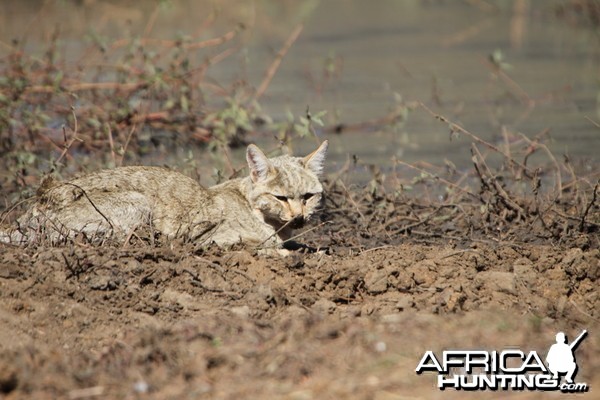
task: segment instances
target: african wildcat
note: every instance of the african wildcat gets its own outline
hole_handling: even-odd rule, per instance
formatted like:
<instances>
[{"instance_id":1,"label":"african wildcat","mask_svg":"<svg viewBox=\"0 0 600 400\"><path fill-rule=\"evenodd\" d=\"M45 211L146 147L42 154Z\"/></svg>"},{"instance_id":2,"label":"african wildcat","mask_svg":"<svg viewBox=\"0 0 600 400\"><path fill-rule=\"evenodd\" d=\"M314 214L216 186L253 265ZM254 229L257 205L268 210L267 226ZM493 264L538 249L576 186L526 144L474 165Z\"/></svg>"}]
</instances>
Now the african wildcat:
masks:
<instances>
[{"instance_id":1,"label":"african wildcat","mask_svg":"<svg viewBox=\"0 0 600 400\"><path fill-rule=\"evenodd\" d=\"M290 237L293 229L302 227L320 205L323 190L319 179L329 142L325 141L314 152L303 158L284 155L269 159L256 145L249 145L246 152L250 175L245 178L234 179L209 188L204 188L187 176L161 167L133 166L101 171L65 182L41 184L36 204L17 220L17 226L9 233L0 231L0 241L23 244L42 236L54 242L82 233L91 238L114 234L123 238L141 225L149 225L168 237L185 237L204 244L213 242L220 246L227 246L237 243L272 246L277 246Z\"/></svg>"}]
</instances>

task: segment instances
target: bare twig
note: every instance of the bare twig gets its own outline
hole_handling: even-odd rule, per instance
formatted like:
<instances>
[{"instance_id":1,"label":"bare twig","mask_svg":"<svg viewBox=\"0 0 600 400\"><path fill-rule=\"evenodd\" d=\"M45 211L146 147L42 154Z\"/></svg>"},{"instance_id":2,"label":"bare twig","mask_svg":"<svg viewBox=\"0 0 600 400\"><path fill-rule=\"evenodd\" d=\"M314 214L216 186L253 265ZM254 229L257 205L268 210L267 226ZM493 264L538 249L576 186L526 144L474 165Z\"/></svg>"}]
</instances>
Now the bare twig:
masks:
<instances>
[{"instance_id":1,"label":"bare twig","mask_svg":"<svg viewBox=\"0 0 600 400\"><path fill-rule=\"evenodd\" d=\"M286 243L294 240L305 235L310 232L315 230L329 223L329 221L325 221L315 226L305 230L285 240L283 243Z\"/></svg>"},{"instance_id":2,"label":"bare twig","mask_svg":"<svg viewBox=\"0 0 600 400\"><path fill-rule=\"evenodd\" d=\"M150 34L154 26L160 10L162 6L162 4L158 3L157 4L152 12L144 29L143 36L146 37Z\"/></svg>"},{"instance_id":3,"label":"bare twig","mask_svg":"<svg viewBox=\"0 0 600 400\"><path fill-rule=\"evenodd\" d=\"M126 153L127 148L130 142L130 140L138 125L134 123L130 130L125 143L122 149L122 154L119 162L119 166L122 166Z\"/></svg>"},{"instance_id":4,"label":"bare twig","mask_svg":"<svg viewBox=\"0 0 600 400\"><path fill-rule=\"evenodd\" d=\"M597 197L597 194L600 183L600 181L599 181L595 184L594 188L591 201L590 201L581 217L581 219L579 227L579 231L583 233L585 225L585 220L590 210L596 201Z\"/></svg>"},{"instance_id":5,"label":"bare twig","mask_svg":"<svg viewBox=\"0 0 600 400\"><path fill-rule=\"evenodd\" d=\"M339 179L349 171L351 164L351 160L349 156L348 156L345 163L344 164L336 174L331 178L330 177L330 182L327 188L327 191L330 191Z\"/></svg>"},{"instance_id":6,"label":"bare twig","mask_svg":"<svg viewBox=\"0 0 600 400\"><path fill-rule=\"evenodd\" d=\"M96 211L104 218L114 232L114 227L111 221L99 210L95 204L90 198L85 190L81 187L71 182L64 182L65 185L69 185L73 186L81 191L81 192L86 198L95 210Z\"/></svg>"},{"instance_id":7,"label":"bare twig","mask_svg":"<svg viewBox=\"0 0 600 400\"><path fill-rule=\"evenodd\" d=\"M359 254L360 255L374 251L390 248L395 246L389 245L382 245L384 246L379 246L372 248L366 249L361 251Z\"/></svg>"},{"instance_id":8,"label":"bare twig","mask_svg":"<svg viewBox=\"0 0 600 400\"><path fill-rule=\"evenodd\" d=\"M400 160L396 160L397 163L408 167L421 173L422 174L426 174L431 175L432 178L441 182L448 186L458 190L463 193L468 195L476 199L480 198L475 194L468 190L441 177L430 172L417 167L411 164L404 162Z\"/></svg>"},{"instance_id":9,"label":"bare twig","mask_svg":"<svg viewBox=\"0 0 600 400\"><path fill-rule=\"evenodd\" d=\"M292 223L293 220L290 220L284 224L276 231L268 237L262 242L255 247L258 248L263 248L262 246L270 240L275 237L287 227L288 227L288 225ZM276 242L275 246L279 245Z\"/></svg>"},{"instance_id":10,"label":"bare twig","mask_svg":"<svg viewBox=\"0 0 600 400\"><path fill-rule=\"evenodd\" d=\"M488 60L483 60L484 64L506 84L512 91L517 93L523 103L529 107L527 108L533 108L535 104L535 101L531 99L527 92L511 78L501 69L497 65L493 63Z\"/></svg>"},{"instance_id":11,"label":"bare twig","mask_svg":"<svg viewBox=\"0 0 600 400\"><path fill-rule=\"evenodd\" d=\"M185 49L200 49L208 47L218 46L231 40L236 37L240 29L234 29L219 37L192 43L183 43L179 40L169 40L149 38L145 38L139 39L140 46L145 46L156 45L171 48L180 46ZM129 45L135 39L120 39L111 44L111 49L117 49Z\"/></svg>"},{"instance_id":12,"label":"bare twig","mask_svg":"<svg viewBox=\"0 0 600 400\"><path fill-rule=\"evenodd\" d=\"M79 389L74 389L68 392L68 399L72 400L95 397L100 397L104 395L106 390L105 386L95 386Z\"/></svg>"},{"instance_id":13,"label":"bare twig","mask_svg":"<svg viewBox=\"0 0 600 400\"><path fill-rule=\"evenodd\" d=\"M464 249L462 250L458 250L442 256L436 259L437 260L441 260L452 257L454 256L463 254L468 252L472 252L477 254L481 254L481 252L474 249Z\"/></svg>"},{"instance_id":14,"label":"bare twig","mask_svg":"<svg viewBox=\"0 0 600 400\"><path fill-rule=\"evenodd\" d=\"M112 131L109 123L106 123L107 131L112 160L113 162L113 166L116 166L116 160L114 148L114 144L113 140Z\"/></svg>"},{"instance_id":15,"label":"bare twig","mask_svg":"<svg viewBox=\"0 0 600 400\"><path fill-rule=\"evenodd\" d=\"M346 193L347 196L350 201L355 208L360 217L363 222L365 221L365 217L363 213L361 212L359 207L355 200L343 181L344 180L339 180L340 184Z\"/></svg>"},{"instance_id":16,"label":"bare twig","mask_svg":"<svg viewBox=\"0 0 600 400\"><path fill-rule=\"evenodd\" d=\"M586 119L594 125L599 128L600 128L600 124L592 119L586 115L586 116L583 117Z\"/></svg>"},{"instance_id":17,"label":"bare twig","mask_svg":"<svg viewBox=\"0 0 600 400\"><path fill-rule=\"evenodd\" d=\"M64 86L64 90L67 92L75 92L97 90L117 90L130 91L139 89L147 86L149 84L145 82L128 83L112 82L82 82ZM38 85L34 86L30 86L25 89L25 93L52 93L56 92L56 87L48 85Z\"/></svg>"},{"instance_id":18,"label":"bare twig","mask_svg":"<svg viewBox=\"0 0 600 400\"><path fill-rule=\"evenodd\" d=\"M495 192L500 198L503 203L510 209L517 212L521 218L525 214L524 210L514 201L502 187L496 178L492 174L483 157L474 143L472 143L472 152L473 156L472 159L475 167L480 176L482 183Z\"/></svg>"},{"instance_id":19,"label":"bare twig","mask_svg":"<svg viewBox=\"0 0 600 400\"><path fill-rule=\"evenodd\" d=\"M556 159L552 153L549 149L545 144L538 141L537 140L533 141L523 134L519 133L520 137L524 139L532 148L540 147L544 150L553 163L555 167L555 194L557 199L560 199L562 195L562 185L561 170L559 165ZM536 175L534 172L534 176Z\"/></svg>"},{"instance_id":20,"label":"bare twig","mask_svg":"<svg viewBox=\"0 0 600 400\"><path fill-rule=\"evenodd\" d=\"M492 27L493 25L493 18L488 18L478 21L471 25L466 27L455 33L451 34L447 36L442 40L442 44L444 47L448 47L463 43L467 40L479 35L484 31Z\"/></svg>"},{"instance_id":21,"label":"bare twig","mask_svg":"<svg viewBox=\"0 0 600 400\"><path fill-rule=\"evenodd\" d=\"M512 164L519 166L527 175L529 177L533 176L533 172L525 165L515 160L496 146L484 140L457 124L450 121L450 120L443 116L434 112L424 104L420 102L420 106L433 116L435 118L449 125L452 131L457 131L466 135L470 138L477 143L481 144L490 149L500 154L508 161Z\"/></svg>"},{"instance_id":22,"label":"bare twig","mask_svg":"<svg viewBox=\"0 0 600 400\"><path fill-rule=\"evenodd\" d=\"M0 227L5 221L7 216L16 208L22 204L37 199L37 195L32 197L28 198L17 202L5 210L1 213L0 214L1 218L0 219Z\"/></svg>"},{"instance_id":23,"label":"bare twig","mask_svg":"<svg viewBox=\"0 0 600 400\"><path fill-rule=\"evenodd\" d=\"M72 114L74 119L74 123L73 136L69 142L64 144L63 149L63 150L60 155L55 162L56 165L60 163L60 162L67 153L75 141L80 141L80 142L84 141L77 137L78 129L78 124L77 117L75 111L73 107L71 107ZM63 128L63 133L65 140L66 138L66 132L64 126Z\"/></svg>"},{"instance_id":24,"label":"bare twig","mask_svg":"<svg viewBox=\"0 0 600 400\"><path fill-rule=\"evenodd\" d=\"M298 24L295 28L290 35L284 44L267 70L267 71L263 80L259 86L254 96L254 100L257 100L264 94L268 87L280 64L288 51L295 41L296 41L303 29L303 24Z\"/></svg>"},{"instance_id":25,"label":"bare twig","mask_svg":"<svg viewBox=\"0 0 600 400\"><path fill-rule=\"evenodd\" d=\"M225 160L229 169L231 170L230 176L233 176L237 174L238 170L234 167L229 150L229 146L225 144L221 144L221 149L225 157Z\"/></svg>"},{"instance_id":26,"label":"bare twig","mask_svg":"<svg viewBox=\"0 0 600 400\"><path fill-rule=\"evenodd\" d=\"M596 318L588 312L582 309L574 300L570 299L568 303L572 304L574 308L582 314L589 318L597 323L600 322L600 319Z\"/></svg>"},{"instance_id":27,"label":"bare twig","mask_svg":"<svg viewBox=\"0 0 600 400\"><path fill-rule=\"evenodd\" d=\"M202 86L210 87L217 93L227 94L227 92L219 86L211 83L202 81L206 72L210 66L214 65L225 59L239 50L239 47L232 47L225 50L211 57L207 58L203 64L197 68L190 70L185 76L194 76L193 81L196 86L202 84Z\"/></svg>"},{"instance_id":28,"label":"bare twig","mask_svg":"<svg viewBox=\"0 0 600 400\"><path fill-rule=\"evenodd\" d=\"M405 232L412 229L413 228L422 225L426 223L434 217L438 212L444 208L451 207L457 207L454 205L443 205L439 206L434 210L429 213L422 219L418 221L401 227L395 230L394 233ZM388 225L390 224L385 224Z\"/></svg>"}]
</instances>

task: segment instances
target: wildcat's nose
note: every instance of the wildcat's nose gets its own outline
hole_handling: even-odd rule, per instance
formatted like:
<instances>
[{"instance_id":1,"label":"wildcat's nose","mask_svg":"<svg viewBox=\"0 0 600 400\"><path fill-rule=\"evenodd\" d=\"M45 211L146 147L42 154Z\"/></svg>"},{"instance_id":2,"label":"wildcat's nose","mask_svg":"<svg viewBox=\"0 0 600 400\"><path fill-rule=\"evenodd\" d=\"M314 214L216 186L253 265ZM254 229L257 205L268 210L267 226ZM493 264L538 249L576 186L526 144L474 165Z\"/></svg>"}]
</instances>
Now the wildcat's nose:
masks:
<instances>
[{"instance_id":1,"label":"wildcat's nose","mask_svg":"<svg viewBox=\"0 0 600 400\"><path fill-rule=\"evenodd\" d=\"M306 221L303 215L299 215L295 217L294 217L289 224L289 226L293 229L295 229L303 227Z\"/></svg>"}]
</instances>

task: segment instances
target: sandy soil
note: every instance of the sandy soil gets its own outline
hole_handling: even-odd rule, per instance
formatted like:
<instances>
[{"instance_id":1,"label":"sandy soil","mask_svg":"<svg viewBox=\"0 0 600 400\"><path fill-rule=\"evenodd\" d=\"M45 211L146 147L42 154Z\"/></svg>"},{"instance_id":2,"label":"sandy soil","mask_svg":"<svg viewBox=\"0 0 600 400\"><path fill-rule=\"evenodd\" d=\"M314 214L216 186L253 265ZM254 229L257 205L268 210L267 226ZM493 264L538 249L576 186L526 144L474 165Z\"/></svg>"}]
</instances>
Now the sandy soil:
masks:
<instances>
[{"instance_id":1,"label":"sandy soil","mask_svg":"<svg viewBox=\"0 0 600 400\"><path fill-rule=\"evenodd\" d=\"M62 247L32 246L24 249L0 244L0 398L71 398L212 398L359 399L462 398L466 392L438 391L434 374L417 375L414 371L425 350L519 348L524 351L535 350L545 355L557 331L565 331L570 340L585 328L590 334L576 351L579 370L577 381L590 385L590 395L600 389L600 299L598 289L600 262L597 231L578 233L561 226L564 236L547 235L552 224L536 224L525 218L490 229L494 219L466 211L456 214L455 207L423 206L401 197L377 196L366 190L346 191L332 186L321 226L299 239L319 252L296 252L288 258L272 258L244 249L227 251L195 248L192 244L138 242L92 246L78 241ZM502 393L528 398L545 398L548 392ZM472 394L480 398L498 397L499 393L481 392Z\"/></svg>"}]
</instances>

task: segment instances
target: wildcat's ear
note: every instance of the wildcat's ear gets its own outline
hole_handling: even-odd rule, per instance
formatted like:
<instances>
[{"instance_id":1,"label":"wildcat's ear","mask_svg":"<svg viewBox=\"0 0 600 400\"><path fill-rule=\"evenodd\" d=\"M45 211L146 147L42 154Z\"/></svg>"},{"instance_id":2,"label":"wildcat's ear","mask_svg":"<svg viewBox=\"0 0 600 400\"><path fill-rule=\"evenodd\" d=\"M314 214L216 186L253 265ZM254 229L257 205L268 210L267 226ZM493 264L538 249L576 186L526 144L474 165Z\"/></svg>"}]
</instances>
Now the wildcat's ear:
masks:
<instances>
[{"instance_id":1,"label":"wildcat's ear","mask_svg":"<svg viewBox=\"0 0 600 400\"><path fill-rule=\"evenodd\" d=\"M323 170L323 166L327 152L328 146L328 142L326 139L315 151L303 158L303 163L306 169L312 171L315 175L319 176Z\"/></svg>"},{"instance_id":2,"label":"wildcat's ear","mask_svg":"<svg viewBox=\"0 0 600 400\"><path fill-rule=\"evenodd\" d=\"M267 178L269 174L273 172L273 167L269 160L261 150L254 144L250 144L247 148L246 157L250 171L250 177L254 183Z\"/></svg>"}]
</instances>

